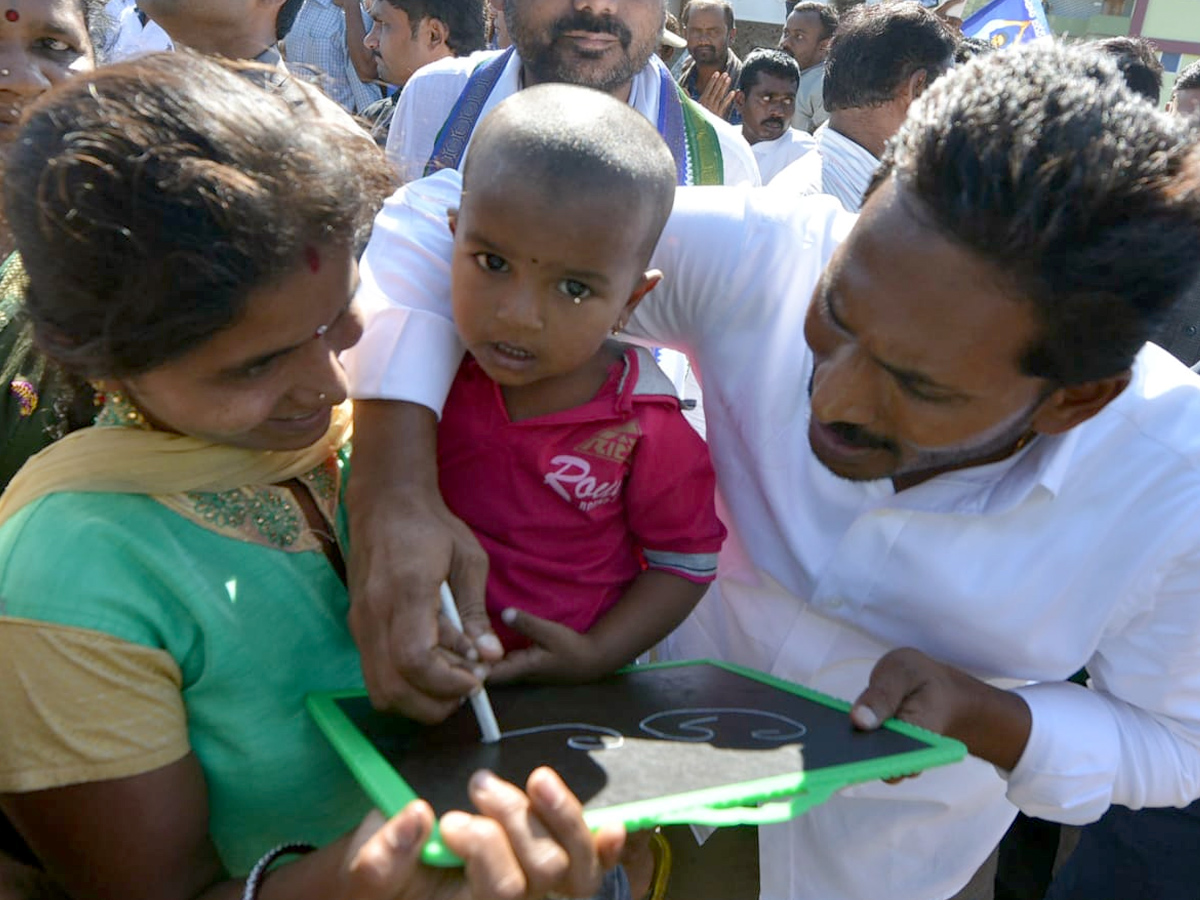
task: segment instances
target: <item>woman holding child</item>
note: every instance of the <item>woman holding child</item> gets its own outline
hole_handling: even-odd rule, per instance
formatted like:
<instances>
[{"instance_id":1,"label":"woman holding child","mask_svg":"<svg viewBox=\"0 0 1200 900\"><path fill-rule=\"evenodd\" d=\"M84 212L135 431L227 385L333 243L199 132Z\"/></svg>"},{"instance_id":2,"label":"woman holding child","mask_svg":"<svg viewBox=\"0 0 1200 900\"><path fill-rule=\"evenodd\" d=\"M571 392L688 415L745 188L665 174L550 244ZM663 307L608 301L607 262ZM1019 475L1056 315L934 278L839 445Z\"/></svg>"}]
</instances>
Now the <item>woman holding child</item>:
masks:
<instances>
[{"instance_id":1,"label":"woman holding child","mask_svg":"<svg viewBox=\"0 0 1200 900\"><path fill-rule=\"evenodd\" d=\"M472 796L485 818L452 812L442 819L443 838L468 863L465 873L420 869L416 855L433 822L429 807L416 803L382 827L371 817L352 835L370 805L303 711L303 697L310 690L362 685L358 655L346 627L344 476L350 423L339 353L358 340L355 254L390 186L388 169L369 138L326 116L294 86L257 88L224 64L184 54L143 59L61 87L30 110L10 157L4 204L29 278L25 301L39 342L64 369L90 380L105 396L97 425L69 436L29 462L0 501L0 807L71 898L217 898L242 896L248 873L273 845L293 841L322 846L248 888L264 898L509 897L593 893L621 848L620 830L588 834L576 801L552 772L534 772L526 795L484 772L472 782Z\"/></svg>"}]
</instances>

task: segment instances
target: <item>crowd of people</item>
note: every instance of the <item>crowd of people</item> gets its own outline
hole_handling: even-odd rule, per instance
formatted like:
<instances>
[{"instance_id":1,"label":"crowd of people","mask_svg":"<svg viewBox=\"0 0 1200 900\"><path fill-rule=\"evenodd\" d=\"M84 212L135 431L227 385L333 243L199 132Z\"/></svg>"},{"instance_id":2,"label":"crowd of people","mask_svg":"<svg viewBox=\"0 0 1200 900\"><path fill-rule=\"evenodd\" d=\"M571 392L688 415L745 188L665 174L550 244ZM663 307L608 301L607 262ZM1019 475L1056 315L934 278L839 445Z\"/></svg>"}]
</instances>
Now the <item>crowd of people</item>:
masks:
<instances>
[{"instance_id":1,"label":"crowd of people","mask_svg":"<svg viewBox=\"0 0 1200 900\"><path fill-rule=\"evenodd\" d=\"M1182 72L1161 112L1162 67L1145 41L1045 42L995 52L913 1L790 5L777 45L735 54L735 13L725 0L691 0L676 24L657 0L8 0L0 25L0 250L0 900L534 898L662 899L664 859L645 834L587 827L578 798L546 767L514 786L483 770L470 781L474 809L442 815L439 832L463 868L429 869L419 858L435 816L418 800L385 822L304 711L309 691L366 688L376 707L434 724L486 683L591 681L647 655L741 663L849 701L852 727L871 731L893 716L964 742L968 760L895 783L857 784L791 822L759 828L756 894L765 900L1182 900L1193 895L1200 824L1200 432L1200 145L1200 63ZM1047 822L1085 827L1062 870L1036 868ZM438 596L446 582L459 602L462 631L447 626Z\"/></svg>"}]
</instances>

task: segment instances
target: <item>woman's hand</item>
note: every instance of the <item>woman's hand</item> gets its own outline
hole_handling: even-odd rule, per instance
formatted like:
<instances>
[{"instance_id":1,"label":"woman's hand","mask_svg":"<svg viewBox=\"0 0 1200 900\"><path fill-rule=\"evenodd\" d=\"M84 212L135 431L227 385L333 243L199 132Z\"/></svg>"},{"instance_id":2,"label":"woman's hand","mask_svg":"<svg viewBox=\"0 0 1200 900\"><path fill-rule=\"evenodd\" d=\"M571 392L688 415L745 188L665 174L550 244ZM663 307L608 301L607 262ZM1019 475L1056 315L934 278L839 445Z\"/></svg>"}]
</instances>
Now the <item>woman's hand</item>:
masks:
<instances>
[{"instance_id":1,"label":"woman's hand","mask_svg":"<svg viewBox=\"0 0 1200 900\"><path fill-rule=\"evenodd\" d=\"M448 812L440 822L442 840L466 863L462 869L436 869L420 865L420 850L432 829L433 813L424 801L415 801L386 823L377 813L369 817L354 835L344 861L342 900L531 900L552 893L573 897L590 897L598 891L605 872L617 863L625 838L621 826L608 826L592 834L583 820L581 804L552 770L543 767L531 773L525 792L484 770L475 774L468 789L480 815Z\"/></svg>"}]
</instances>

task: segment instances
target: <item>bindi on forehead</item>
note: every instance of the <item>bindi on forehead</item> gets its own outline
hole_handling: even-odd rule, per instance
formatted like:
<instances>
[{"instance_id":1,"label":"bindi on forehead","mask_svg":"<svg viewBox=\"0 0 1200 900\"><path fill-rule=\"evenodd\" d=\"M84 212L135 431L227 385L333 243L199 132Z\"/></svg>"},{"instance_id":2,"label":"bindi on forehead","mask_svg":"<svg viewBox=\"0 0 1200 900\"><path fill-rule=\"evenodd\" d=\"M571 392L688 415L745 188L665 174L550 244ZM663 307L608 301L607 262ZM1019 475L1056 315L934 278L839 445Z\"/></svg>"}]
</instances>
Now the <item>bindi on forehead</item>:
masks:
<instances>
[{"instance_id":1,"label":"bindi on forehead","mask_svg":"<svg viewBox=\"0 0 1200 900\"><path fill-rule=\"evenodd\" d=\"M20 14L17 10L10 8L5 11L4 18L9 22L18 22L20 18Z\"/></svg>"}]
</instances>

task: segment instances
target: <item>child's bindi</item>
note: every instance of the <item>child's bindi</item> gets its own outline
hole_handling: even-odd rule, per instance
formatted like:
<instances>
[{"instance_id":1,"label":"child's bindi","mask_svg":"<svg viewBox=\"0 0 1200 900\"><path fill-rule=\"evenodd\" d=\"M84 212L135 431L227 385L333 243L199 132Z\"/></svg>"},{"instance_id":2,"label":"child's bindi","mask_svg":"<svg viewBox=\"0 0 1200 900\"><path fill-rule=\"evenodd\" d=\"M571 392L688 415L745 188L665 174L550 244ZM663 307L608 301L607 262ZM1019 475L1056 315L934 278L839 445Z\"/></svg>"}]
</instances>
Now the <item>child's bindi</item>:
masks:
<instances>
[{"instance_id":1,"label":"child's bindi","mask_svg":"<svg viewBox=\"0 0 1200 900\"><path fill-rule=\"evenodd\" d=\"M316 248L310 246L305 248L304 253L305 259L310 271L314 274L319 273L321 265L320 255Z\"/></svg>"},{"instance_id":2,"label":"child's bindi","mask_svg":"<svg viewBox=\"0 0 1200 900\"><path fill-rule=\"evenodd\" d=\"M5 19L10 22L16 22L20 20L20 15L18 11L10 8L5 13Z\"/></svg>"}]
</instances>

